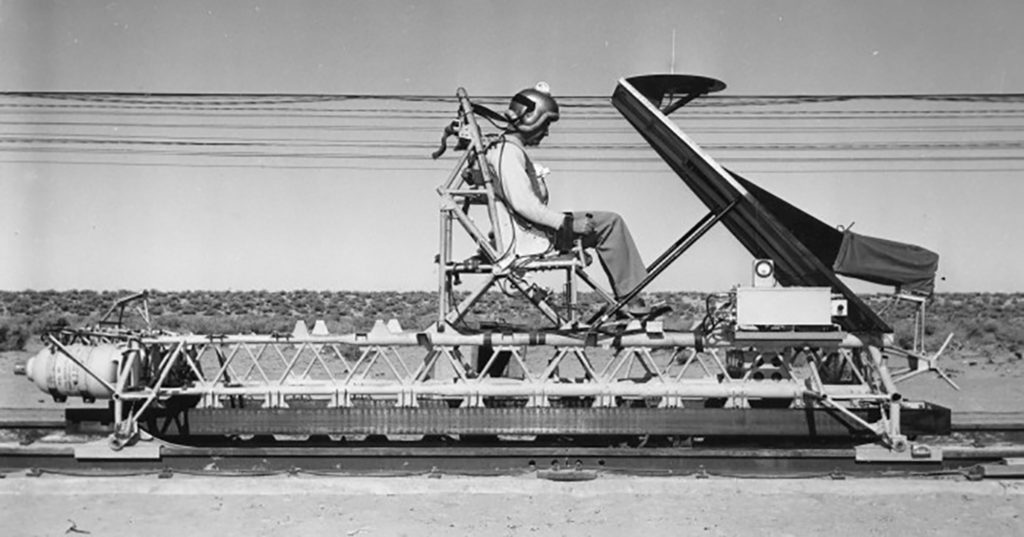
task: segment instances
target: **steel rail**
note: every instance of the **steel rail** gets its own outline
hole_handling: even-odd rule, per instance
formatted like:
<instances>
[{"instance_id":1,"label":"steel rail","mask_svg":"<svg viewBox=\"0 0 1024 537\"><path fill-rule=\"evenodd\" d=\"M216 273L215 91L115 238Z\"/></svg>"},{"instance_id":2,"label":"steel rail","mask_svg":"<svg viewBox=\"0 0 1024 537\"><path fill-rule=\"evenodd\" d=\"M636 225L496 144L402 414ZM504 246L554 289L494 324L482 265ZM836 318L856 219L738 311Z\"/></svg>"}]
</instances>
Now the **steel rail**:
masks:
<instances>
[{"instance_id":1,"label":"steel rail","mask_svg":"<svg viewBox=\"0 0 1024 537\"><path fill-rule=\"evenodd\" d=\"M380 329L367 332L325 336L285 337L269 335L197 335L145 336L138 339L144 345L195 345L214 344L219 345L256 344L391 346L401 347L462 346L527 346L546 345L558 347L627 348L639 347L656 348L670 348L675 347L692 348L698 346L698 335L692 332L667 331L654 334L638 333L608 336L589 337L547 332L532 332L461 334L453 332L390 332L382 325ZM864 348L869 344L862 335L848 333L797 332L772 335L777 338L786 337L782 343L789 346L810 345L834 346L840 348ZM728 348L735 345L735 341L719 339L699 341L703 348ZM741 333L737 337L745 343L756 335ZM757 340L763 345L770 342Z\"/></svg>"},{"instance_id":2,"label":"steel rail","mask_svg":"<svg viewBox=\"0 0 1024 537\"><path fill-rule=\"evenodd\" d=\"M642 474L749 477L870 476L967 474L978 465L1024 456L1024 446L978 448L974 447L948 447L943 450L943 460L934 462L900 461L858 462L852 448L664 447L644 448L554 446L546 447L498 445L488 446L360 446L320 447L298 446L274 447L192 447L164 445L157 460L115 458L84 460L76 459L74 445L28 445L0 444L0 471L5 473L29 470L31 476L49 472L91 476L114 475L125 472L146 473L201 473L205 475L264 475L278 473L315 473L331 475L400 475L438 473L478 474L513 474L544 470L572 470Z\"/></svg>"},{"instance_id":3,"label":"steel rail","mask_svg":"<svg viewBox=\"0 0 1024 537\"><path fill-rule=\"evenodd\" d=\"M970 443L972 438L991 443L1009 440L1018 444L977 447L961 445L935 446L942 451L942 461L907 461L859 462L850 441L812 444L797 439L771 440L773 447L765 447L766 439L707 439L686 447L599 447L520 441L489 443L471 438L457 442L444 440L379 442L370 437L353 441L281 440L257 436L247 441L207 439L212 444L201 446L140 442L142 446L160 445L159 459L133 461L131 453L113 452L98 444L99 459L76 459L76 450L97 436L68 434L59 442L35 441L45 432L90 430L84 419L95 419L94 413L64 415L59 409L0 409L0 431L19 435L19 442L0 443L0 474L28 471L29 475L56 474L94 476L134 474L251 476L288 473L306 473L320 475L380 475L457 474L486 475L568 471L570 480L576 471L676 476L807 477L944 475L985 476L982 466L1024 456L1020 433L1024 431L1024 412L954 413L953 430L966 435L957 442Z\"/></svg>"}]
</instances>

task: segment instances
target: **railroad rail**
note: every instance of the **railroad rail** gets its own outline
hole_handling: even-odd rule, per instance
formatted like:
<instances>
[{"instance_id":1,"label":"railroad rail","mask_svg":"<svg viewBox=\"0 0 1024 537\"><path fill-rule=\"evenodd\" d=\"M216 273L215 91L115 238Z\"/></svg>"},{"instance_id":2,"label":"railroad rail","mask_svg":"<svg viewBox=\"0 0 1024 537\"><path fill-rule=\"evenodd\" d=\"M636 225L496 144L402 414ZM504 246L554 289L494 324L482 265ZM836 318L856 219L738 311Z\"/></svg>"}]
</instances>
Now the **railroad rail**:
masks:
<instances>
[{"instance_id":1,"label":"railroad rail","mask_svg":"<svg viewBox=\"0 0 1024 537\"><path fill-rule=\"evenodd\" d=\"M263 475L301 472L338 475L401 475L437 473L452 474L504 475L539 471L554 472L597 472L664 475L814 477L925 475L985 475L979 469L1024 457L1024 446L963 447L944 447L942 461L924 463L903 461L859 462L853 448L662 447L658 448L523 446L418 446L414 445L313 447L308 446L260 447L190 447L163 444L150 458L122 458L102 453L103 445L87 451L79 445L37 443L28 445L0 444L0 467L4 472L27 471L38 476L46 472L97 476L130 473L199 473L215 475Z\"/></svg>"},{"instance_id":2,"label":"railroad rail","mask_svg":"<svg viewBox=\"0 0 1024 537\"><path fill-rule=\"evenodd\" d=\"M443 437L401 441L369 436L354 441L316 437L306 439L262 437L224 439L212 445L186 446L154 440L140 442L119 452L110 451L101 435L67 434L60 430L79 430L83 422L68 421L96 415L76 409L48 409L4 409L0 411L0 431L22 433L21 440L12 442L10 434L0 444L0 473L27 472L31 475L55 474L93 476L151 474L169 477L178 474L253 476L289 473L327 475L409 475L432 474L505 475L533 472L556 479L588 479L604 473L709 477L865 477L951 475L972 478L988 477L1011 478L1024 476L1016 461L1024 457L1024 443L1004 444L1008 432L1015 441L1024 430L1024 413L953 413L953 430L961 434L956 445L933 446L942 457L882 460L862 456L862 447L839 442L813 444L799 438L781 446L774 440L769 448L752 439L698 439L678 445L653 442L649 445L568 445L555 438L530 441L498 441L496 437L455 440ZM57 441L45 439L45 434L58 435Z\"/></svg>"}]
</instances>

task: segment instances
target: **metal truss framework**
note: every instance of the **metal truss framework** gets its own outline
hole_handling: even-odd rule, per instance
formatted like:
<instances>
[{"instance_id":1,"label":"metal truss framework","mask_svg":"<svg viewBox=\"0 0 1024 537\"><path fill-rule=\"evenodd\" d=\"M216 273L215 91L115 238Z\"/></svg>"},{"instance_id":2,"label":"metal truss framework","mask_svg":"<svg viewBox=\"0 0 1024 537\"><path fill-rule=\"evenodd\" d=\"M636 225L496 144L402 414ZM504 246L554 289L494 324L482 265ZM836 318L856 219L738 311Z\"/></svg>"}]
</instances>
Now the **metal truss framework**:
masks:
<instances>
[{"instance_id":1,"label":"metal truss framework","mask_svg":"<svg viewBox=\"0 0 1024 537\"><path fill-rule=\"evenodd\" d=\"M771 406L829 409L841 415L852 427L878 436L893 446L906 445L900 424L900 409L921 407L901 399L878 343L847 334L778 333L771 339L748 340L744 334L716 334L705 338L690 332L668 332L638 330L623 335L585 338L553 333L470 334L402 331L396 324L379 323L368 333L298 338L263 336L117 336L73 331L49 338L50 346L105 386L113 403L118 439L127 439L137 434L149 411L189 398L200 408L350 408L372 405L398 408L445 407L476 408L502 404L533 409L567 405L597 409L639 405L660 408L757 408ZM102 344L117 345L121 358L115 380L104 379L79 358L77 346ZM502 358L521 373L503 377L483 376ZM474 363L468 351L484 347L494 350L482 363ZM870 422L854 410L877 408L879 419Z\"/></svg>"}]
</instances>

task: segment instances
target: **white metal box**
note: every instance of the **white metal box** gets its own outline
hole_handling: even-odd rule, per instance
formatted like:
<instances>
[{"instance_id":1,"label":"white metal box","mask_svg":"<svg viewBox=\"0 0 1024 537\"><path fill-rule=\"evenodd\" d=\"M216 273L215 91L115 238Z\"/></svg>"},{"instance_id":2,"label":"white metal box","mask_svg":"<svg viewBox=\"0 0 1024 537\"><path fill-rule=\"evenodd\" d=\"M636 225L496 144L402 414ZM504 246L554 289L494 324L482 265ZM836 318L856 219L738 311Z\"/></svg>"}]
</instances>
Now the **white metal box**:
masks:
<instances>
[{"instance_id":1,"label":"white metal box","mask_svg":"<svg viewBox=\"0 0 1024 537\"><path fill-rule=\"evenodd\" d=\"M827 287L790 287L756 288L741 287L736 290L737 302L736 306L737 324L741 326L760 325L827 326L832 324L832 308L831 289Z\"/></svg>"}]
</instances>

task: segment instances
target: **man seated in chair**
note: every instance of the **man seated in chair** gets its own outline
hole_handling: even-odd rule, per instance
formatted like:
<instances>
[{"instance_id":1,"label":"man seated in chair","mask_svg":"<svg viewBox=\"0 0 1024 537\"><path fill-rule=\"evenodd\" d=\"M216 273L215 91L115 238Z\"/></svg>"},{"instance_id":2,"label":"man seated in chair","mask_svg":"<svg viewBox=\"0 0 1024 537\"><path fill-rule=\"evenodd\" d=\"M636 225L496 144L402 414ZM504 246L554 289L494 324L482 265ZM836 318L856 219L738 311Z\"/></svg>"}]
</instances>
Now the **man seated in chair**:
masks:
<instances>
[{"instance_id":1,"label":"man seated in chair","mask_svg":"<svg viewBox=\"0 0 1024 537\"><path fill-rule=\"evenodd\" d=\"M563 214L548 208L548 193L543 172L539 173L524 148L538 145L547 135L550 124L559 119L559 109L546 83L541 82L535 88L525 89L514 96L505 115L510 123L499 141L487 151L486 160L494 170L499 183L496 187L497 195L515 214L518 220L551 237L571 235L581 239L583 247L595 249L617 300L626 295L647 276L647 270L626 224L618 213L603 211L579 211ZM639 300L632 311L642 313L643 304Z\"/></svg>"}]
</instances>

